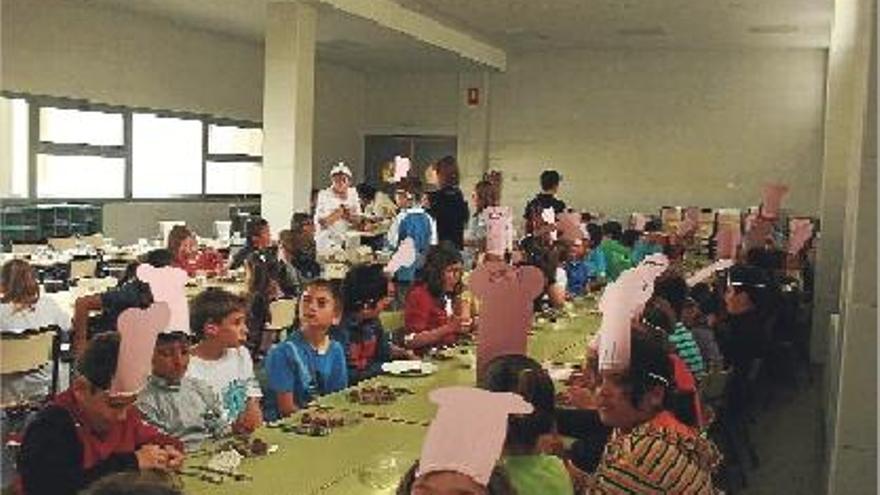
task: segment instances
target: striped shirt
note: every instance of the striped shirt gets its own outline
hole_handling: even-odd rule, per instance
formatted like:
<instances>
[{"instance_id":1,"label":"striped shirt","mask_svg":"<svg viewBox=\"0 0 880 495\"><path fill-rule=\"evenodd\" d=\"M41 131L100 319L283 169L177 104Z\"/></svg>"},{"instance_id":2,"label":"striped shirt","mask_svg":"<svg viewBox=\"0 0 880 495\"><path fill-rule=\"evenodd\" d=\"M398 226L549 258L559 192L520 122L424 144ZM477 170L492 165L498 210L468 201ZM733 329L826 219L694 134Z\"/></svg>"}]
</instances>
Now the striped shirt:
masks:
<instances>
[{"instance_id":1,"label":"striped shirt","mask_svg":"<svg viewBox=\"0 0 880 495\"><path fill-rule=\"evenodd\" d=\"M697 435L695 431L678 421L671 413L664 411L651 420L635 428L627 434L614 429L595 473L588 482L585 494L634 494L643 495L676 494L717 494L712 483L712 473L720 463L721 457L713 443Z\"/></svg>"},{"instance_id":2,"label":"striped shirt","mask_svg":"<svg viewBox=\"0 0 880 495\"><path fill-rule=\"evenodd\" d=\"M668 338L669 342L675 347L676 352L679 356L686 364L690 372L696 376L705 372L705 367L701 351L692 334L681 322L678 322L673 331Z\"/></svg>"}]
</instances>

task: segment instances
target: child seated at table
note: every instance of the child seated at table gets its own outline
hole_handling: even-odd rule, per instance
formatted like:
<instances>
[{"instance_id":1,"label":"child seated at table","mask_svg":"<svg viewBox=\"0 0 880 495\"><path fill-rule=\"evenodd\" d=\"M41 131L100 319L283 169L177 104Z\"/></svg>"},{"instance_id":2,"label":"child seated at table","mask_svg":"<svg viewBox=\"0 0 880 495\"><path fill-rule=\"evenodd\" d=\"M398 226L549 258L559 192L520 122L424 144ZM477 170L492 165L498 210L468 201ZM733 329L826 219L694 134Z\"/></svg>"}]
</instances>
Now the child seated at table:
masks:
<instances>
[{"instance_id":1,"label":"child seated at table","mask_svg":"<svg viewBox=\"0 0 880 495\"><path fill-rule=\"evenodd\" d=\"M340 324L332 329L331 337L342 345L345 352L348 369L348 382L352 385L381 373L381 365L391 359L391 344L389 336L378 317L381 312L388 306L388 281L379 265L359 265L352 268L346 275L342 286L344 312Z\"/></svg>"},{"instance_id":2,"label":"child seated at table","mask_svg":"<svg viewBox=\"0 0 880 495\"><path fill-rule=\"evenodd\" d=\"M507 433L501 462L517 494L526 495L534 494L561 495L573 495L573 485L562 459L540 452L539 438L554 431L555 396L553 383L546 371L533 359L520 355L506 355L493 359L488 365L480 387L495 392L516 392L534 407L531 414L513 414L508 417Z\"/></svg>"},{"instance_id":3,"label":"child seated at table","mask_svg":"<svg viewBox=\"0 0 880 495\"><path fill-rule=\"evenodd\" d=\"M306 285L299 304L299 329L294 330L285 341L272 346L265 359L265 368L268 379L268 389L265 402L266 418L271 421L288 416L300 408L304 407L317 396L339 391L348 386L348 377L345 352L341 344L328 336L331 325L338 324L342 307L336 289L331 281L317 280Z\"/></svg>"},{"instance_id":4,"label":"child seated at table","mask_svg":"<svg viewBox=\"0 0 880 495\"><path fill-rule=\"evenodd\" d=\"M218 398L209 385L201 380L185 376L190 360L190 346L188 334L180 332L159 334L153 351L152 364L152 373L149 377L146 386L139 395L137 406L146 420L164 432L182 441L188 450L195 450L206 440L219 437L228 431L228 426L223 420L222 408Z\"/></svg>"},{"instance_id":5,"label":"child seated at table","mask_svg":"<svg viewBox=\"0 0 880 495\"><path fill-rule=\"evenodd\" d=\"M265 251L252 253L245 263L245 274L247 290L248 313L247 320L247 346L255 361L260 361L275 339L277 332L267 330L267 325L271 323L270 304L279 299L298 296L301 291L301 286L296 286L294 281L289 278L284 263Z\"/></svg>"},{"instance_id":6,"label":"child seated at table","mask_svg":"<svg viewBox=\"0 0 880 495\"><path fill-rule=\"evenodd\" d=\"M415 284L407 295L404 308L404 317L405 333L403 343L406 348L421 352L431 347L455 344L461 334L469 333L469 322L453 311L455 306L464 307L459 302L463 287L461 281L463 269L461 254L450 242L443 242L429 249L421 275L421 281Z\"/></svg>"},{"instance_id":7,"label":"child seated at table","mask_svg":"<svg viewBox=\"0 0 880 495\"><path fill-rule=\"evenodd\" d=\"M315 225L311 215L305 213L299 212L293 214L291 222L291 230L292 236L290 244L283 244L282 248L288 251L290 258L290 262L302 275L306 281L314 279L319 277L321 273L321 267L317 260L317 251L315 237Z\"/></svg>"},{"instance_id":8,"label":"child seated at table","mask_svg":"<svg viewBox=\"0 0 880 495\"><path fill-rule=\"evenodd\" d=\"M70 317L55 300L41 292L32 267L25 260L11 260L4 263L0 273L0 332L7 334L20 334L26 331L38 331L47 327L54 327L62 333L69 332L71 325ZM52 379L51 362L47 361L36 370L4 375L0 392L0 403L7 405L17 402L40 400L47 396Z\"/></svg>"},{"instance_id":9,"label":"child seated at table","mask_svg":"<svg viewBox=\"0 0 880 495\"><path fill-rule=\"evenodd\" d=\"M185 376L202 380L210 386L221 405L224 423L231 425L234 432L251 432L261 424L262 418L260 403L262 393L254 372L251 354L244 345L246 338L246 301L241 297L218 288L208 288L190 301L190 316L191 328L198 342L192 349L192 355Z\"/></svg>"},{"instance_id":10,"label":"child seated at table","mask_svg":"<svg viewBox=\"0 0 880 495\"><path fill-rule=\"evenodd\" d=\"M78 365L79 373L68 390L56 396L52 404L41 411L25 431L18 462L22 488L29 495L73 495L100 478L116 472L139 470L176 470L183 462L182 446L179 441L161 433L154 427L144 422L133 405L136 396L110 392L120 352L120 335L114 332L97 336L91 340Z\"/></svg>"},{"instance_id":11,"label":"child seated at table","mask_svg":"<svg viewBox=\"0 0 880 495\"><path fill-rule=\"evenodd\" d=\"M89 295L78 298L75 303L72 324L72 347L74 352L78 357L82 352L90 336L89 319L90 313L94 311L101 311L101 316L97 319L96 332L115 331L118 317L126 309L134 307L145 308L152 304L153 298L149 284L137 278L136 273L138 263L133 263L126 271L126 276L122 278L116 286L102 293ZM142 261L156 268L162 268L173 265L173 254L166 249L157 249L149 252L144 256Z\"/></svg>"}]
</instances>

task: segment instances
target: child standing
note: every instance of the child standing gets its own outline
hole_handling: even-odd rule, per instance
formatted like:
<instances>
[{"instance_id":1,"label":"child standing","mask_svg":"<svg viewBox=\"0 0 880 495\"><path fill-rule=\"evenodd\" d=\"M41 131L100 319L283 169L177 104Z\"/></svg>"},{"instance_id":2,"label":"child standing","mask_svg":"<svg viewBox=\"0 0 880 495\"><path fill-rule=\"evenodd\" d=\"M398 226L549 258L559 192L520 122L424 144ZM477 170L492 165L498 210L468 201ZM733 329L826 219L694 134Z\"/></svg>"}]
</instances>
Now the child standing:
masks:
<instances>
[{"instance_id":1,"label":"child standing","mask_svg":"<svg viewBox=\"0 0 880 495\"><path fill-rule=\"evenodd\" d=\"M234 432L251 432L261 424L262 414L259 401L262 393L254 373L251 354L244 345L246 338L246 300L221 289L212 288L204 291L190 302L191 328L199 342L193 348L186 376L191 378L200 379L209 384L221 404L224 422L231 425Z\"/></svg>"},{"instance_id":2,"label":"child standing","mask_svg":"<svg viewBox=\"0 0 880 495\"><path fill-rule=\"evenodd\" d=\"M409 289L415 280L417 271L424 265L425 256L429 247L437 244L437 229L435 221L425 210L423 206L424 199L422 185L418 179L410 178L404 178L400 182L395 193L395 199L401 211L397 216L388 231L388 244L396 249L404 239L409 238L413 240L416 253L416 261L412 265L399 268L393 277L397 283L397 294L400 301L404 300Z\"/></svg>"},{"instance_id":3,"label":"child standing","mask_svg":"<svg viewBox=\"0 0 880 495\"><path fill-rule=\"evenodd\" d=\"M266 356L265 367L268 378L268 391L266 399L266 419L273 420L287 416L306 405L317 396L341 390L348 385L345 351L340 343L330 339L328 334L331 326L339 322L341 306L335 289L330 281L319 280L308 283L301 297L299 307L299 327L285 341L274 345Z\"/></svg>"},{"instance_id":4,"label":"child standing","mask_svg":"<svg viewBox=\"0 0 880 495\"><path fill-rule=\"evenodd\" d=\"M137 405L145 420L166 433L182 441L188 450L197 449L202 442L210 438L217 438L226 432L228 426L223 420L222 406L209 385L201 380L185 376L190 360L190 348L188 336L180 331L158 335L152 359L152 373L145 388L139 395Z\"/></svg>"}]
</instances>

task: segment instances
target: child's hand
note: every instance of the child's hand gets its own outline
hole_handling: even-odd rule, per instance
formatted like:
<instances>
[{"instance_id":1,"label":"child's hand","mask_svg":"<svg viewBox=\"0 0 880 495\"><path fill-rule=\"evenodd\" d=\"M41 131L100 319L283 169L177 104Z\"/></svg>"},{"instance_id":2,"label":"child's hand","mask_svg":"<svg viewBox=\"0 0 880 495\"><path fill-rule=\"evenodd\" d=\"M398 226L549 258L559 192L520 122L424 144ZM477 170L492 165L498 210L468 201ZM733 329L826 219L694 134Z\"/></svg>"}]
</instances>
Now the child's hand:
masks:
<instances>
[{"instance_id":1,"label":"child's hand","mask_svg":"<svg viewBox=\"0 0 880 495\"><path fill-rule=\"evenodd\" d=\"M185 456L184 454L172 445L166 445L165 450L167 454L167 465L168 469L173 470L179 470L182 466Z\"/></svg>"},{"instance_id":2,"label":"child's hand","mask_svg":"<svg viewBox=\"0 0 880 495\"><path fill-rule=\"evenodd\" d=\"M166 470L168 466L169 453L164 448L153 444L147 444L138 449L135 453L139 470Z\"/></svg>"}]
</instances>

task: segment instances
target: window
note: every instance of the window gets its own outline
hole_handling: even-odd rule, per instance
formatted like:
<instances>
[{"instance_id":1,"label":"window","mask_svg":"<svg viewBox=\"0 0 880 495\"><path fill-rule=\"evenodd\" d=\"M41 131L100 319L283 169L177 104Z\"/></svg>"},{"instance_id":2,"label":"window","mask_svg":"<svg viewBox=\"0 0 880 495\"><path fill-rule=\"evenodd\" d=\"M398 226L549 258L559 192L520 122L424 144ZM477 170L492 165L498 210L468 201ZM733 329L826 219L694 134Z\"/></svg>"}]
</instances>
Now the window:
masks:
<instances>
[{"instance_id":1,"label":"window","mask_svg":"<svg viewBox=\"0 0 880 495\"><path fill-rule=\"evenodd\" d=\"M37 175L39 179L37 186L37 195L41 198L124 198L124 192L125 162L124 158L107 158L99 156L61 156L45 154L37 154Z\"/></svg>"},{"instance_id":2,"label":"window","mask_svg":"<svg viewBox=\"0 0 880 495\"><path fill-rule=\"evenodd\" d=\"M10 163L10 167L0 169L0 196L16 198L26 198L29 192L28 167L28 161L29 151L28 147L29 115L29 108L26 100L19 98L8 98L2 97L0 101L0 128L2 132L0 136L0 162Z\"/></svg>"},{"instance_id":3,"label":"window","mask_svg":"<svg viewBox=\"0 0 880 495\"><path fill-rule=\"evenodd\" d=\"M206 194L261 194L262 151L263 129L212 124L209 128L208 142L209 146L208 160L206 164Z\"/></svg>"},{"instance_id":4,"label":"window","mask_svg":"<svg viewBox=\"0 0 880 495\"><path fill-rule=\"evenodd\" d=\"M206 187L206 194L261 194L261 174L262 168L260 163L252 162L218 162L208 161L206 171L207 176Z\"/></svg>"},{"instance_id":5,"label":"window","mask_svg":"<svg viewBox=\"0 0 880 495\"><path fill-rule=\"evenodd\" d=\"M196 195L202 193L202 141L203 123L198 120L164 117L151 114L138 114L133 114L132 147L132 193L135 198L165 198L180 195Z\"/></svg>"},{"instance_id":6,"label":"window","mask_svg":"<svg viewBox=\"0 0 880 495\"><path fill-rule=\"evenodd\" d=\"M216 195L259 195L261 190L263 133L260 124L178 111L138 109L49 96L36 96L0 91L0 198L117 199L137 198L154 199Z\"/></svg>"},{"instance_id":7,"label":"window","mask_svg":"<svg viewBox=\"0 0 880 495\"><path fill-rule=\"evenodd\" d=\"M75 109L44 107L40 109L40 140L46 142L72 144L83 144L97 146L122 146L124 142L123 117L121 113L108 113L97 111L86 111Z\"/></svg>"}]
</instances>

